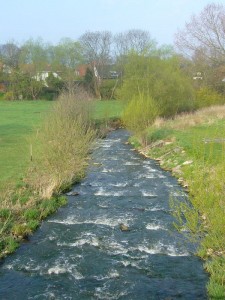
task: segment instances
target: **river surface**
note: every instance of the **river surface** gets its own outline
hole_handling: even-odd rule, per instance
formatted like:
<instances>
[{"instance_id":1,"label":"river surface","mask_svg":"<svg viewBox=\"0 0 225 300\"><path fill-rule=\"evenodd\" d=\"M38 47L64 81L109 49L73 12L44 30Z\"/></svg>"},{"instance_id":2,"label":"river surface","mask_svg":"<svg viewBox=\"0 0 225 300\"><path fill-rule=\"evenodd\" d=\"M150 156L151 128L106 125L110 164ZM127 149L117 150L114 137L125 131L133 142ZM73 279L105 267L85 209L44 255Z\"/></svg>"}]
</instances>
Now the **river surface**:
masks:
<instances>
[{"instance_id":1,"label":"river surface","mask_svg":"<svg viewBox=\"0 0 225 300\"><path fill-rule=\"evenodd\" d=\"M144 159L129 146L125 142L128 137L127 131L119 130L109 134L107 138L99 142L92 156L92 162L86 178L78 185L74 186L74 191L79 192L78 196L68 196L69 204L61 209L42 224L36 233L31 237L30 242L22 245L17 252L4 260L0 267L0 299L81 299L157 299L161 300L184 299L193 300L206 298L205 286L207 282L207 276L203 270L201 261L192 254L196 248L181 235L175 231L169 205L169 196L173 195L182 198L186 196L177 182L169 173L164 171L152 160ZM129 227L129 231L122 231L119 224L123 224Z\"/></svg>"}]
</instances>

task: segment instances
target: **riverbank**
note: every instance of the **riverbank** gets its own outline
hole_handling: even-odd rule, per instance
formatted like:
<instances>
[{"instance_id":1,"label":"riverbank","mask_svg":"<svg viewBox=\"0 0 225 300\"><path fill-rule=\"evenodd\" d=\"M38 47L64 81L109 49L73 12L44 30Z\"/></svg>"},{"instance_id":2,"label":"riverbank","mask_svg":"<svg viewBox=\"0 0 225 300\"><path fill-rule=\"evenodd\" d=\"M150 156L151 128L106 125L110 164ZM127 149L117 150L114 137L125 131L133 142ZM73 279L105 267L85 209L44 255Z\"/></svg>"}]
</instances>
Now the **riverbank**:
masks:
<instances>
[{"instance_id":1,"label":"riverbank","mask_svg":"<svg viewBox=\"0 0 225 300\"><path fill-rule=\"evenodd\" d=\"M204 267L210 275L210 281L207 286L210 299L225 299L225 281L224 277L225 263L225 220L224 216L225 210L225 192L224 188L225 182L225 163L224 159L225 141L225 106L206 108L193 114L188 114L178 117L173 120L157 120L153 126L147 130L147 146L143 147L139 144L137 139L132 138L131 142L143 155L157 160L162 168L171 171L172 173L189 193L189 198L190 202L181 204L175 198L171 199L171 204L177 221L175 225L178 230L188 233L190 238L200 240L200 243L197 255L205 261Z\"/></svg>"},{"instance_id":2,"label":"riverbank","mask_svg":"<svg viewBox=\"0 0 225 300\"><path fill-rule=\"evenodd\" d=\"M36 297L42 299L44 295L58 299L169 299L184 300L197 299L206 300L206 289L207 275L203 270L201 261L193 255L194 245L172 227L173 218L170 213L169 202L169 196L171 192L175 193L179 190L182 194L180 200L185 196L174 177L157 166L154 161L144 159L126 142L130 134L125 130L115 130L108 134L105 139L99 139L92 154L92 158L85 177L80 184L74 186L68 197L68 205L47 219L42 225L36 234L31 237L30 242L20 248L18 252L8 258L1 264L0 273L0 298L32 299Z\"/></svg>"},{"instance_id":3,"label":"riverbank","mask_svg":"<svg viewBox=\"0 0 225 300\"><path fill-rule=\"evenodd\" d=\"M61 196L61 192L69 188L74 182L78 182L84 176L87 165L92 143L96 135L96 129L104 135L110 123L103 111L108 108L107 117L115 116L112 112L113 103L109 103L110 107L104 102L91 105L89 101L70 99L65 95L61 102L35 101L26 101L6 103L1 103L2 114L5 110L5 116L1 119L3 131L1 132L2 140L1 146L4 150L1 154L1 161L5 161L0 172L4 175L1 183L0 204L0 259L15 251L21 241L29 239L30 234L40 225L41 221L54 212L61 206L67 204L67 199ZM94 128L91 119L99 116L98 129ZM12 172L6 172L8 167ZM20 151L21 146L25 151ZM13 155L13 160L8 159Z\"/></svg>"}]
</instances>

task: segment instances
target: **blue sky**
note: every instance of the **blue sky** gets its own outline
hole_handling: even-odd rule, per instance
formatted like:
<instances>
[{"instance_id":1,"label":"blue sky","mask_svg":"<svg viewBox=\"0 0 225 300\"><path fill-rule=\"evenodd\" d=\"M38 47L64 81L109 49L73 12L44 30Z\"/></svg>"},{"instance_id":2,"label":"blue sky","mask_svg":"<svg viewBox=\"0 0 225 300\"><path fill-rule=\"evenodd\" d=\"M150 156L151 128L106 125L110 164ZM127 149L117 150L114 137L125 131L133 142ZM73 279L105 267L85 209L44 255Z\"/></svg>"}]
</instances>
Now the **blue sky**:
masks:
<instances>
[{"instance_id":1,"label":"blue sky","mask_svg":"<svg viewBox=\"0 0 225 300\"><path fill-rule=\"evenodd\" d=\"M185 22L190 20L190 17L194 14L199 14L205 6L214 1L202 0L6 0L8 1L0 0L0 44L13 40L20 44L32 37L33 38L41 37L44 41L52 43L58 43L61 38L68 37L75 39L87 31L106 30L116 33L132 29L141 29L149 31L152 37L160 44L172 44L176 32L178 28L183 28ZM225 0L221 0L214 3L225 4Z\"/></svg>"}]
</instances>

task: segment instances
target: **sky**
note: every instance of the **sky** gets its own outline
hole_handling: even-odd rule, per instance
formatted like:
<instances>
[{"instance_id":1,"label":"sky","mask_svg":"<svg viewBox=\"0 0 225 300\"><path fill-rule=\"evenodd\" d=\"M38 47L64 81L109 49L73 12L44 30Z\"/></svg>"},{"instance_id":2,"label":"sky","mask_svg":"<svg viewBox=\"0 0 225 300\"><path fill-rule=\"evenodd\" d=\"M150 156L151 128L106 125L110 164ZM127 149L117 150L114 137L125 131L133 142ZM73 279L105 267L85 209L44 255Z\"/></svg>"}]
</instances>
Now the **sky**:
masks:
<instances>
[{"instance_id":1,"label":"sky","mask_svg":"<svg viewBox=\"0 0 225 300\"><path fill-rule=\"evenodd\" d=\"M225 5L225 0L211 1L213 0L6 0L0 0L0 44L13 41L21 45L30 38L41 38L46 42L57 44L61 38L68 37L77 40L81 35L87 31L110 31L114 34L132 29L140 29L149 31L152 38L156 40L159 45L166 44L173 44L174 36L178 29L182 29L187 21L188 22L193 14L197 15L203 10L205 6L213 2Z\"/></svg>"}]
</instances>

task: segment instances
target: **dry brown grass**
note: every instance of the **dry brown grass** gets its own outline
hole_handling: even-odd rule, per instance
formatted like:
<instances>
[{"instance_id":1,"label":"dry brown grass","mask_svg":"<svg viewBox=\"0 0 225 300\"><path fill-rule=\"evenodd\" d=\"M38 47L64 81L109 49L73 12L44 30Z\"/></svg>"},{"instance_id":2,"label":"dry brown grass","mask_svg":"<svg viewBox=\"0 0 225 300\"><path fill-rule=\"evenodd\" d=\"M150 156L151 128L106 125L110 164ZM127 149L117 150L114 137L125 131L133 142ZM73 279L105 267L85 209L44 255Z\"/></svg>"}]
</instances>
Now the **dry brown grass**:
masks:
<instances>
[{"instance_id":1,"label":"dry brown grass","mask_svg":"<svg viewBox=\"0 0 225 300\"><path fill-rule=\"evenodd\" d=\"M34 160L28 176L26 180L32 188L37 191L41 198L45 198L49 199L53 194L57 194L73 182L82 177L85 168L87 164L87 159L90 146L93 141L95 136L95 132L92 128L90 122L89 99L87 95L75 90L70 90L63 93L55 104L52 111L47 117L35 138L34 145Z\"/></svg>"},{"instance_id":2,"label":"dry brown grass","mask_svg":"<svg viewBox=\"0 0 225 300\"><path fill-rule=\"evenodd\" d=\"M167 128L175 129L179 130L180 129L184 129L196 126L196 125L207 124L212 124L220 119L224 119L225 117L225 105L219 106L213 106L205 108L202 109L192 113L187 113L176 116L173 120L167 119L157 118L153 126L156 128L166 127Z\"/></svg>"}]
</instances>

